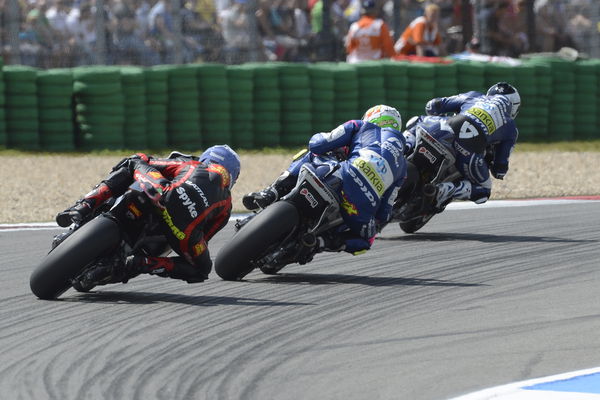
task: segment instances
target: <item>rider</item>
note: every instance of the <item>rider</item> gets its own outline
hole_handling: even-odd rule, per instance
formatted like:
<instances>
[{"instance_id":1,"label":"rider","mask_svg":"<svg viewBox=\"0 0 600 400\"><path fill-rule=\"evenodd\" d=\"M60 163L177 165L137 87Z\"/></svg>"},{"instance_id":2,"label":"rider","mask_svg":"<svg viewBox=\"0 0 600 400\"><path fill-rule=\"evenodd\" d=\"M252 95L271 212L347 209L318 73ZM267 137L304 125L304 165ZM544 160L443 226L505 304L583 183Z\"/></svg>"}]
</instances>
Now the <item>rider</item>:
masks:
<instances>
[{"instance_id":1,"label":"rider","mask_svg":"<svg viewBox=\"0 0 600 400\"><path fill-rule=\"evenodd\" d=\"M207 149L198 157L173 152L168 158L157 158L141 153L125 158L114 167L108 177L76 204L56 216L57 225L64 227L80 222L92 214L93 210L110 198L122 195L135 180L139 183L157 207L157 211L161 214L163 232L172 248L179 255L174 257L153 257L131 256L125 261L124 281L140 273L146 273L183 280L189 283L200 282L208 278L212 265L207 246L207 242L228 223L232 208L230 191L239 176L240 168L240 161L236 152L226 145L216 145ZM124 260L116 260L114 264L121 264Z\"/></svg>"},{"instance_id":2,"label":"rider","mask_svg":"<svg viewBox=\"0 0 600 400\"><path fill-rule=\"evenodd\" d=\"M414 147L416 126L421 125L427 130L442 130L450 132L450 136L454 138L453 145L456 155L456 167L464 178L457 183L445 182L437 185L436 206L440 211L454 199L470 200L478 204L486 202L490 197L492 185L490 174L497 179L503 179L508 170L509 158L518 136L518 131L514 120L518 113L521 102L519 93L513 86L505 82L499 82L490 87L486 95L473 91L449 97L431 99L426 106L426 112L429 116L420 117L410 121L404 134L408 148ZM455 113L456 115L445 117L445 113Z\"/></svg>"},{"instance_id":3,"label":"rider","mask_svg":"<svg viewBox=\"0 0 600 400\"><path fill-rule=\"evenodd\" d=\"M276 179L274 183L260 192L253 192L243 196L243 205L250 210L264 208L291 191L295 185L302 165L308 163L315 165L340 165L333 175L341 187L341 213L348 230L333 238L319 238L319 250L342 251L358 254L369 249L376 234L378 226L388 222L397 193L406 176L406 162L403 155L405 140L399 131L402 125L401 115L395 108L384 105L378 105L367 110L361 120L350 120L331 131L313 135L309 142L308 151L304 150L296 156L288 169Z\"/></svg>"}]
</instances>

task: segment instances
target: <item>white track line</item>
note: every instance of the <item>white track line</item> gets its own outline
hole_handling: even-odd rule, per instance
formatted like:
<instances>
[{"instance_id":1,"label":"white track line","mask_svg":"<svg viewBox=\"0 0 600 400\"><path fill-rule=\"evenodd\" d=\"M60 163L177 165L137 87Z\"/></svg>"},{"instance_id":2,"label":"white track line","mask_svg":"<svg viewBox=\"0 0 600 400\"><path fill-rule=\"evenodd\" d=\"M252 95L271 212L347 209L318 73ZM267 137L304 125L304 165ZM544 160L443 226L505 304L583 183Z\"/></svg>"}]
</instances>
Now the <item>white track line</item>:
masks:
<instances>
[{"instance_id":1,"label":"white track line","mask_svg":"<svg viewBox=\"0 0 600 400\"><path fill-rule=\"evenodd\" d=\"M476 204L469 201L457 201L448 205L446 211L457 210L491 208L521 207L528 206L549 205L583 203L585 202L600 203L600 200L565 199L535 199L531 200L491 200L483 204ZM33 222L29 223L0 224L0 232L32 230L41 230L54 229L59 228L55 222ZM231 215L231 221L249 214L240 214Z\"/></svg>"}]
</instances>

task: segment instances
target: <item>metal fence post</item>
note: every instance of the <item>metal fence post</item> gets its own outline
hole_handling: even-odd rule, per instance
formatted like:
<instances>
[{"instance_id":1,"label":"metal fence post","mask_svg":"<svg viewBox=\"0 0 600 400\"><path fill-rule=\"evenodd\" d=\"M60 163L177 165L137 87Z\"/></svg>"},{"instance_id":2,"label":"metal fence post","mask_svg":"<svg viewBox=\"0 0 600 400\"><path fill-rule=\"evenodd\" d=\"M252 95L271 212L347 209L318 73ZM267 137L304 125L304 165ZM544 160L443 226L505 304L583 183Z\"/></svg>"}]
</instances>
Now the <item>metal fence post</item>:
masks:
<instances>
[{"instance_id":1,"label":"metal fence post","mask_svg":"<svg viewBox=\"0 0 600 400\"><path fill-rule=\"evenodd\" d=\"M100 65L104 65L107 63L106 32L106 24L105 15L104 0L96 0L95 3L96 8L95 13L95 25L96 37L94 62Z\"/></svg>"},{"instance_id":2,"label":"metal fence post","mask_svg":"<svg viewBox=\"0 0 600 400\"><path fill-rule=\"evenodd\" d=\"M19 7L18 0L9 0L7 7L7 14L9 23L7 29L8 40L7 41L11 49L11 58L10 62L13 64L20 64L21 60L19 42L18 34L19 35L20 12Z\"/></svg>"}]
</instances>

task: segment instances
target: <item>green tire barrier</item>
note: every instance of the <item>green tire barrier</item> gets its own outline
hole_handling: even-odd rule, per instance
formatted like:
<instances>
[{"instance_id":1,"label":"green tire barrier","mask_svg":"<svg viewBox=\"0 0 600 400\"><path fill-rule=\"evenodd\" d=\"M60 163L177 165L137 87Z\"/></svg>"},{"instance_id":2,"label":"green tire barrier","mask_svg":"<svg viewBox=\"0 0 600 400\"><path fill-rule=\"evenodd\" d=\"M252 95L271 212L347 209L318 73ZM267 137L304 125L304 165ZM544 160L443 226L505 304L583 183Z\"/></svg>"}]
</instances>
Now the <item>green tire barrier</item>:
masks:
<instances>
[{"instance_id":1,"label":"green tire barrier","mask_svg":"<svg viewBox=\"0 0 600 400\"><path fill-rule=\"evenodd\" d=\"M5 103L4 108L5 113L6 139L6 143L8 147L23 149L31 149L35 150L40 148L37 98L37 89L36 80L38 71L34 68L23 66L4 66L3 71Z\"/></svg>"},{"instance_id":2,"label":"green tire barrier","mask_svg":"<svg viewBox=\"0 0 600 400\"><path fill-rule=\"evenodd\" d=\"M168 143L170 146L184 150L192 150L200 148L202 144L200 111L197 73L196 68L186 65L176 66L166 65L156 69L163 69L167 71L167 81L168 87L167 96L168 100L167 109L167 131Z\"/></svg>"},{"instance_id":3,"label":"green tire barrier","mask_svg":"<svg viewBox=\"0 0 600 400\"><path fill-rule=\"evenodd\" d=\"M51 69L37 72L37 84L40 145L42 149L54 151L70 151L75 149L75 127L73 123L74 119L73 97L74 85L73 72L69 69Z\"/></svg>"},{"instance_id":4,"label":"green tire barrier","mask_svg":"<svg viewBox=\"0 0 600 400\"><path fill-rule=\"evenodd\" d=\"M101 149L120 149L125 147L124 131L125 109L125 98L122 90L121 79L121 74L118 68L112 67L79 67L73 69L73 90L75 109L76 136L75 141L77 147L84 150Z\"/></svg>"},{"instance_id":5,"label":"green tire barrier","mask_svg":"<svg viewBox=\"0 0 600 400\"><path fill-rule=\"evenodd\" d=\"M258 148L278 146L303 147L314 133L331 130L347 120L360 118L366 109L377 104L388 104L400 110L405 122L412 116L424 114L425 103L432 98L473 91L485 92L489 86L499 81L507 81L518 87L523 103L517 120L521 141L584 140L600 139L600 59L572 62L550 57L533 57L516 66L462 61L444 64L416 63L388 61L355 64L337 63L294 64L286 63L252 63L228 66L219 64L164 65L152 67L100 66L42 70L20 66L0 66L0 147L57 151L104 149L200 150L214 144L228 143L238 148Z\"/></svg>"},{"instance_id":6,"label":"green tire barrier","mask_svg":"<svg viewBox=\"0 0 600 400\"><path fill-rule=\"evenodd\" d=\"M310 99L312 130L306 133L307 137L312 133L330 131L335 124L334 120L335 104L335 81L333 69L335 64L323 63L317 64L308 64L308 72L310 92Z\"/></svg>"},{"instance_id":7,"label":"green tire barrier","mask_svg":"<svg viewBox=\"0 0 600 400\"><path fill-rule=\"evenodd\" d=\"M253 105L254 120L253 118L254 144L257 148L267 147L280 146L282 129L281 120L281 92L279 84L279 68L278 63L252 63L247 66L252 69L254 80L253 96L254 100Z\"/></svg>"},{"instance_id":8,"label":"green tire barrier","mask_svg":"<svg viewBox=\"0 0 600 400\"><path fill-rule=\"evenodd\" d=\"M217 144L231 143L231 111L230 104L229 85L227 77L227 70L225 65L208 63L195 65L197 75L200 105L202 132L202 141L204 148Z\"/></svg>"}]
</instances>

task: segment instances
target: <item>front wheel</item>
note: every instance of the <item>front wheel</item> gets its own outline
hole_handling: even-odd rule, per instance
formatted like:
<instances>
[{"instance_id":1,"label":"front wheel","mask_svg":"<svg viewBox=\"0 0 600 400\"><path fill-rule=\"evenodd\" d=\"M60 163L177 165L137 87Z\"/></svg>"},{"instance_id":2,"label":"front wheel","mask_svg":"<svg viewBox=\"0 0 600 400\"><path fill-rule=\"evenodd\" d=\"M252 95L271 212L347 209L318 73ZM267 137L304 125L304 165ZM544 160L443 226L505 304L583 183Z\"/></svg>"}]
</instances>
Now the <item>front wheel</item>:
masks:
<instances>
[{"instance_id":1,"label":"front wheel","mask_svg":"<svg viewBox=\"0 0 600 400\"><path fill-rule=\"evenodd\" d=\"M253 262L263 257L269 248L280 240L293 229L298 222L299 218L298 212L295 206L285 201L280 201L271 205L257 215L238 231L229 242L222 247L215 260L215 271L223 280L240 280L254 269Z\"/></svg>"},{"instance_id":2,"label":"front wheel","mask_svg":"<svg viewBox=\"0 0 600 400\"><path fill-rule=\"evenodd\" d=\"M406 222L400 222L399 225L402 230L406 233L414 233L423 227L435 214L426 214L426 215L416 218Z\"/></svg>"},{"instance_id":3,"label":"front wheel","mask_svg":"<svg viewBox=\"0 0 600 400\"><path fill-rule=\"evenodd\" d=\"M30 278L30 289L39 299L53 299L59 296L71 286L71 280L81 272L87 265L115 248L120 241L120 231L117 223L108 217L100 215L74 232L48 254L33 272Z\"/></svg>"}]
</instances>

